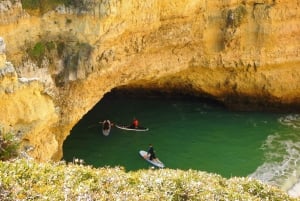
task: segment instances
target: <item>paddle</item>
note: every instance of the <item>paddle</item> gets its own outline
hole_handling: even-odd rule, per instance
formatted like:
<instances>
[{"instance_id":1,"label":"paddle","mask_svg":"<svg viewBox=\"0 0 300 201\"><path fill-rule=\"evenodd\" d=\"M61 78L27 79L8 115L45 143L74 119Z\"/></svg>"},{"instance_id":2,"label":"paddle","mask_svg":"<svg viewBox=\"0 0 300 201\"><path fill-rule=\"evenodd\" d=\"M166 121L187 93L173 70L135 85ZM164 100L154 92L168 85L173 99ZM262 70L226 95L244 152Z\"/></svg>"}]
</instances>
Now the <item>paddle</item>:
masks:
<instances>
[{"instance_id":1,"label":"paddle","mask_svg":"<svg viewBox=\"0 0 300 201\"><path fill-rule=\"evenodd\" d=\"M102 121L98 122L98 124L94 124L93 124L89 126L88 127L88 128L92 128L98 126L99 126L99 124L103 124L104 122L105 121ZM111 122L111 126L114 126L114 124L115 123Z\"/></svg>"},{"instance_id":2,"label":"paddle","mask_svg":"<svg viewBox=\"0 0 300 201\"><path fill-rule=\"evenodd\" d=\"M99 126L99 124L103 124L103 122L99 122L98 124L91 124L93 125L88 126L88 128L92 128L98 126Z\"/></svg>"},{"instance_id":3,"label":"paddle","mask_svg":"<svg viewBox=\"0 0 300 201\"><path fill-rule=\"evenodd\" d=\"M91 124L93 125L89 125L88 128L92 128L98 126L98 124Z\"/></svg>"}]
</instances>

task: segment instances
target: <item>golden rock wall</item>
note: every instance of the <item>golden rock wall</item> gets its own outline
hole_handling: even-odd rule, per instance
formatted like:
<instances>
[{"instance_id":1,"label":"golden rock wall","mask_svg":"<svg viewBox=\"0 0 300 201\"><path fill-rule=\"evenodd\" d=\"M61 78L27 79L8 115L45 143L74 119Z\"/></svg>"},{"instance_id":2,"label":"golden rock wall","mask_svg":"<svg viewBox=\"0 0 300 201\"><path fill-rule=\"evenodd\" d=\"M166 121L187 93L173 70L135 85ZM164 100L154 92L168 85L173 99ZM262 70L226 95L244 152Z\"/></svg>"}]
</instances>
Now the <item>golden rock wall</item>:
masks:
<instances>
[{"instance_id":1,"label":"golden rock wall","mask_svg":"<svg viewBox=\"0 0 300 201\"><path fill-rule=\"evenodd\" d=\"M1 71L1 103L0 123L4 130L22 134L24 145L33 148L29 153L37 160L59 160L62 156L62 144L72 128L103 96L113 88L126 85L133 88L140 87L151 90L155 89L167 92L176 91L217 99L228 105L265 106L278 106L287 105L291 107L300 105L300 0L182 0L178 1L160 0L138 1L134 0L124 1L117 0L103 1L88 1L84 8L59 6L54 10L41 15L28 14L17 0L14 5L3 0L0 15L0 35L6 43L5 58L13 64L14 70L9 73Z\"/></svg>"}]
</instances>

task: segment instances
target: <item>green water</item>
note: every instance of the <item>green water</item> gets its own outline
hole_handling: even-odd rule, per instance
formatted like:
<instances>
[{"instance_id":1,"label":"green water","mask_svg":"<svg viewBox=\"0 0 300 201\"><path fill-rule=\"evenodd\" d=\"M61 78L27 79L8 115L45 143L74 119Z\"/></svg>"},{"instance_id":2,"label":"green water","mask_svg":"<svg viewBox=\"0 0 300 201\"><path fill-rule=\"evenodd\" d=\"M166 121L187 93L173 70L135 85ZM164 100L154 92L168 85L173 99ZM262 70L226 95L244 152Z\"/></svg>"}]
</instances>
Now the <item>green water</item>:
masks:
<instances>
[{"instance_id":1,"label":"green water","mask_svg":"<svg viewBox=\"0 0 300 201\"><path fill-rule=\"evenodd\" d=\"M251 175L264 181L282 186L289 182L289 188L294 185L297 181L290 182L290 176L299 165L298 160L300 153L300 143L299 130L296 123L300 121L300 117L295 114L288 115L286 114L255 112L235 112L213 103L204 102L198 99L187 98L183 99L173 98L134 98L108 94L74 127L64 144L64 159L71 162L74 157L82 159L88 164L96 167L105 166L123 166L127 171L149 168L149 164L138 156L139 149L147 150L148 144L152 143L156 151L156 155L168 168L177 169L194 169L219 174L228 178L234 176L246 176ZM97 122L107 119L120 124L129 124L134 117L138 117L141 126L151 129L147 132L137 132L121 130L113 127L109 136L102 135L101 126ZM283 172L275 175L276 171ZM294 168L292 163L297 164ZM285 167L287 160L289 164Z\"/></svg>"}]
</instances>

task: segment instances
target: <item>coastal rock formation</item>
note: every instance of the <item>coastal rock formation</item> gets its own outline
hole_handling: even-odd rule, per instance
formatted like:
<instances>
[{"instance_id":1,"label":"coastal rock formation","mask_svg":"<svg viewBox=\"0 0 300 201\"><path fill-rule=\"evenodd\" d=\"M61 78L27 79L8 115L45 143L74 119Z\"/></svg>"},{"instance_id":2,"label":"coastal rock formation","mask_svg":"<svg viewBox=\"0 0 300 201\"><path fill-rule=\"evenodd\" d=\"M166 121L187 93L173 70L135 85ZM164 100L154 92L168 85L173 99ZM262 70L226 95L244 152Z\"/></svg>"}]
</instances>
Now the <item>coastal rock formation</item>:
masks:
<instances>
[{"instance_id":1,"label":"coastal rock formation","mask_svg":"<svg viewBox=\"0 0 300 201\"><path fill-rule=\"evenodd\" d=\"M6 43L0 55L0 100L0 120L1 132L10 132L18 134L23 141L24 147L32 157L39 161L58 160L62 158L62 145L72 128L105 94L114 88L141 88L145 90L157 90L167 93L179 92L183 94L190 94L201 97L208 97L222 102L230 107L264 107L300 109L300 0L218 0L214 1L204 0L183 0L179 1L157 0L142 1L98 0L75 1L64 5L40 5L40 7L26 7L17 0L12 1L6 0L0 2L0 35Z\"/></svg>"}]
</instances>

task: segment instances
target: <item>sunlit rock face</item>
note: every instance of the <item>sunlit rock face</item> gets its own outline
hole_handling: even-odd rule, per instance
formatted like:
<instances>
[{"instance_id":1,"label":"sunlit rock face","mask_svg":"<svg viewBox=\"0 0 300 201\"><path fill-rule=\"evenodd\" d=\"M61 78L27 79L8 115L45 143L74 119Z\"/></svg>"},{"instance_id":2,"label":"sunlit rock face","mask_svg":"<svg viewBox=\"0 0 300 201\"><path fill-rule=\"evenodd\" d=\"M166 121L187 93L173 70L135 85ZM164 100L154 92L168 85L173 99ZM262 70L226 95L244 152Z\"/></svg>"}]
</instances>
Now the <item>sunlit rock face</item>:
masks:
<instances>
[{"instance_id":1,"label":"sunlit rock face","mask_svg":"<svg viewBox=\"0 0 300 201\"><path fill-rule=\"evenodd\" d=\"M113 0L107 1L89 0L77 5L58 5L43 12L39 10L24 10L20 1L7 1L0 2L0 34L5 44L0 52L0 100L0 116L1 132L12 132L17 134L23 139L24 149L29 150L28 154L39 161L58 160L62 158L62 146L72 127L108 92L115 87L137 88L145 90L157 90L167 93L180 93L211 98L239 108L299 108L300 102L300 3L296 0L243 0L229 1L187 0L177 1L159 0L141 1L131 0L127 1Z\"/></svg>"}]
</instances>

